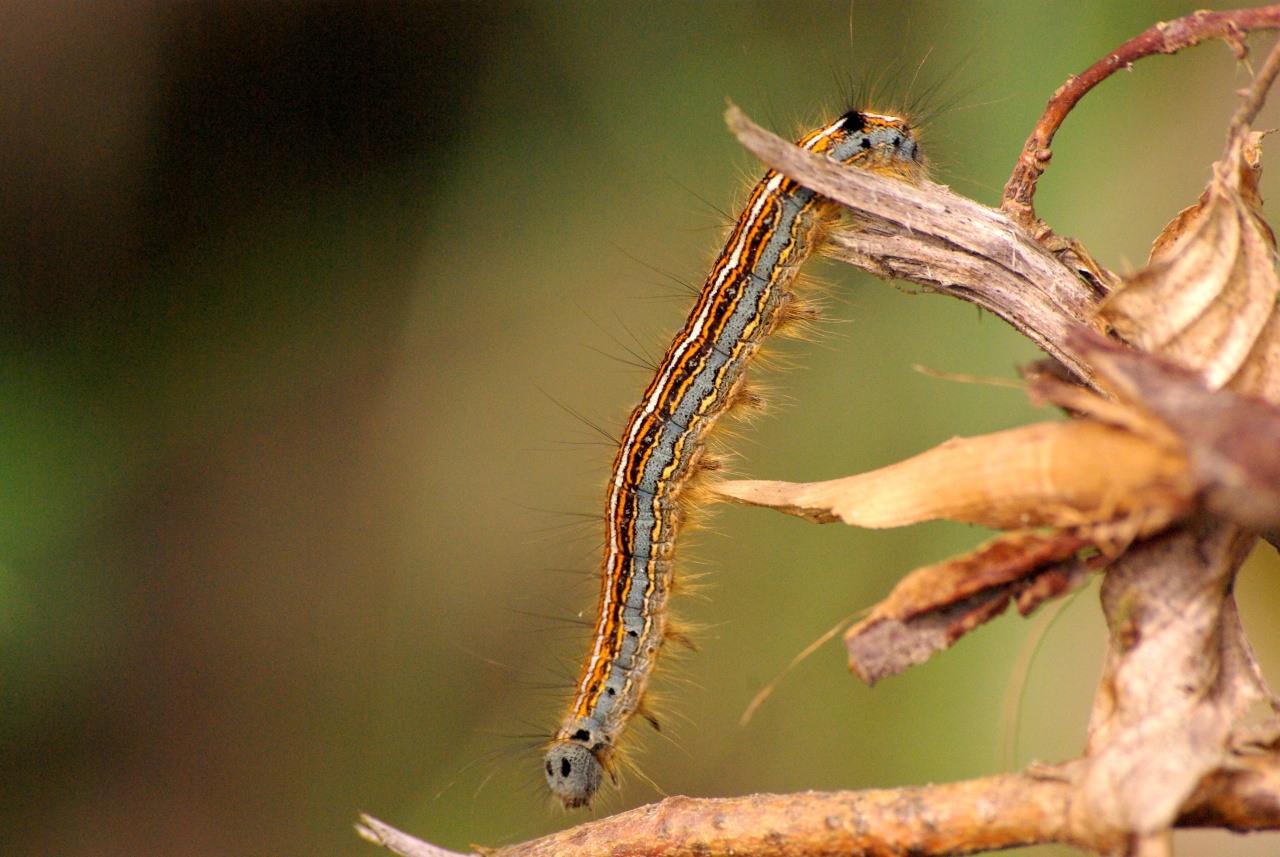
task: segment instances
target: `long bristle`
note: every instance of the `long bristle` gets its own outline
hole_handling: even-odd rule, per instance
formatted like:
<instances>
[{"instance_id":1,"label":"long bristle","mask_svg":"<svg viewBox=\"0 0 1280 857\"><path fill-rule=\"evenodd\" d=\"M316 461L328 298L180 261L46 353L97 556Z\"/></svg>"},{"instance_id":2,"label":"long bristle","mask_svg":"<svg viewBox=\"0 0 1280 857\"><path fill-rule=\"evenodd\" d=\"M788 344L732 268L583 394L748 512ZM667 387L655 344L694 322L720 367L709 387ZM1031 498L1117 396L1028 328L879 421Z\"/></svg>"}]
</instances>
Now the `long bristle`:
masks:
<instances>
[{"instance_id":1,"label":"long bristle","mask_svg":"<svg viewBox=\"0 0 1280 857\"><path fill-rule=\"evenodd\" d=\"M664 633L664 642L674 642L686 649L692 652L697 652L697 647L693 642L684 632L672 627L668 627Z\"/></svg>"},{"instance_id":2,"label":"long bristle","mask_svg":"<svg viewBox=\"0 0 1280 857\"><path fill-rule=\"evenodd\" d=\"M713 452L705 447L697 462L696 469L693 474L695 477L707 474L717 473L723 471L727 465L727 461L724 455Z\"/></svg>"},{"instance_id":3,"label":"long bristle","mask_svg":"<svg viewBox=\"0 0 1280 857\"><path fill-rule=\"evenodd\" d=\"M763 414L767 409L767 403L765 397L749 384L743 383L732 392L726 413L731 412L736 416L744 414Z\"/></svg>"}]
</instances>

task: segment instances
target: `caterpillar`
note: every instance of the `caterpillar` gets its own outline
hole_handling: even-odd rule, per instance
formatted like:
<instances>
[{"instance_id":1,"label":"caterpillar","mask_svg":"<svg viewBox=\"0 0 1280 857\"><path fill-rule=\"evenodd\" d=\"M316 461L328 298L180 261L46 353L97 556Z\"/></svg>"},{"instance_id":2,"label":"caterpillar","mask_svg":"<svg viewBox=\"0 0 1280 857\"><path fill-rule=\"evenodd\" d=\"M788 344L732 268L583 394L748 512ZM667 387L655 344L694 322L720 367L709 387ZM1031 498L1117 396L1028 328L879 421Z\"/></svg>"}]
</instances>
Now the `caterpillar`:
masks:
<instances>
[{"instance_id":1,"label":"caterpillar","mask_svg":"<svg viewBox=\"0 0 1280 857\"><path fill-rule=\"evenodd\" d=\"M767 336L789 320L806 316L791 288L803 263L839 221L841 207L775 171L769 171L751 192L681 331L674 339L625 427L607 488L602 582L591 647L568 711L546 750L543 767L550 790L569 809L588 805L607 775L616 784L617 742L634 714L643 715L646 687L664 641L680 635L670 629L666 603L672 586L675 539L686 515L681 496L695 474L715 467L706 450L706 438L718 419L735 404L751 398L744 385L746 370ZM841 162L917 184L924 175L924 158L913 128L905 118L853 110L798 140L798 146Z\"/></svg>"}]
</instances>

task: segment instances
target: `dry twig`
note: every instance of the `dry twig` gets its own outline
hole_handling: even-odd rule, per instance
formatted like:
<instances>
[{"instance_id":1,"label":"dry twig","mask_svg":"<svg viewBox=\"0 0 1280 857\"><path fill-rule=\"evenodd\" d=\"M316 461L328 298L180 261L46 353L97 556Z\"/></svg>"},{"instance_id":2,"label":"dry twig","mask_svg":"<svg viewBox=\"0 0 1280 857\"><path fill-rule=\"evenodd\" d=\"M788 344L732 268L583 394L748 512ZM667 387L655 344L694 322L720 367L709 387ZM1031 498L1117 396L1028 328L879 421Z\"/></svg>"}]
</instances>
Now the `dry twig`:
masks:
<instances>
[{"instance_id":1,"label":"dry twig","mask_svg":"<svg viewBox=\"0 0 1280 857\"><path fill-rule=\"evenodd\" d=\"M938 857L1044 843L1062 843L1101 853L1111 850L1118 841L1073 826L1072 804L1082 773L1079 763L1068 764L944 785L877 790L820 792L713 799L672 798L514 846L483 853L488 857L597 857L602 854L625 855L728 857L732 855L845 855L849 857L896 857L903 854ZM1280 759L1271 754L1243 757L1238 764L1204 779L1184 803L1177 824L1187 827L1222 827L1240 832L1280 828ZM403 857L461 857L400 833L367 815L361 819L371 838Z\"/></svg>"},{"instance_id":2,"label":"dry twig","mask_svg":"<svg viewBox=\"0 0 1280 857\"><path fill-rule=\"evenodd\" d=\"M1001 209L1008 213L1022 226L1039 234L1033 204L1036 183L1050 161L1052 140L1065 118L1085 94L1118 70L1131 68L1137 60L1155 54L1172 54L1208 40L1221 38L1229 44L1239 60L1247 56L1246 34L1251 31L1280 28L1280 3L1267 7L1215 12L1202 10L1171 22L1158 23L1119 47L1078 76L1074 74L1054 93L1036 127L1026 142L1003 195Z\"/></svg>"}]
</instances>

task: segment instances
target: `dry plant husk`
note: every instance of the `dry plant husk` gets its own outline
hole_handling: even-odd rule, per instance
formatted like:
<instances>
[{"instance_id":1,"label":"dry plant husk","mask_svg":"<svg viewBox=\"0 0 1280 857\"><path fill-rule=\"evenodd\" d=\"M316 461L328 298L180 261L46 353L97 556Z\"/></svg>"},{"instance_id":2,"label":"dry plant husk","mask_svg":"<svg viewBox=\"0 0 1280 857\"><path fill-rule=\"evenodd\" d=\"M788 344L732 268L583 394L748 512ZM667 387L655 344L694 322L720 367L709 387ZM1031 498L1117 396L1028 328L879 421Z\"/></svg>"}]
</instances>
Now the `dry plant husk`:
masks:
<instances>
[{"instance_id":1,"label":"dry plant husk","mask_svg":"<svg viewBox=\"0 0 1280 857\"><path fill-rule=\"evenodd\" d=\"M824 482L802 483L743 481L723 483L716 491L727 500L770 507L820 523L839 521L868 528L896 527L940 518L1009 531L970 553L912 571L845 636L852 670L869 684L919 663L1001 612L1015 599L1022 614L1086 581L1088 570L1119 554L1134 540L1149 537L1191 513L1200 489L1180 438L1143 412L1042 375L1030 383L1035 395L1069 408L1090 410L1093 417L1040 423L974 438L954 438L911 459L871 472Z\"/></svg>"},{"instance_id":2,"label":"dry plant husk","mask_svg":"<svg viewBox=\"0 0 1280 857\"><path fill-rule=\"evenodd\" d=\"M735 481L717 486L719 496L748 504L770 507L820 523L839 521L866 528L887 528L943 519L1004 530L1041 527L1089 530L1131 522L1135 537L1157 531L1189 509L1191 486L1187 462L1179 443L1169 435L1143 435L1121 426L1083 419L1040 423L973 438L955 438L910 459L870 472L824 482Z\"/></svg>"},{"instance_id":3,"label":"dry plant husk","mask_svg":"<svg viewBox=\"0 0 1280 857\"><path fill-rule=\"evenodd\" d=\"M1030 381L1032 395L1071 410L1078 418L1037 424L974 438L956 438L912 458L868 473L813 483L744 480L720 484L715 491L726 500L772 508L815 521L883 529L943 518L1007 531L969 554L916 570L846 635L851 668L869 683L920 662L1016 601L1023 611L1084 581L1083 569L1101 566L1135 541L1150 538L1205 508L1239 518L1258 531L1275 525L1277 475L1241 453L1256 453L1272 439L1273 409L1251 397L1277 402L1280 323L1274 311L1280 283L1275 271L1275 237L1262 215L1258 188L1261 135L1239 125L1198 204L1181 212L1158 237L1149 265L1123 280L1121 287L1102 304L1099 316L1130 344L1162 360L1144 362L1113 353L1106 340L1081 328L1068 338L1073 352L1107 362L1106 378L1090 363L1090 380L1111 397L1107 400L1043 374ZM1216 411L1204 399L1224 386L1244 396L1218 398Z\"/></svg>"},{"instance_id":4,"label":"dry plant husk","mask_svg":"<svg viewBox=\"0 0 1280 857\"><path fill-rule=\"evenodd\" d=\"M1123 353L1110 365L1115 382L1185 438L1207 512L1121 558L1105 576L1102 598L1112 637L1091 721L1077 815L1092 825L1152 838L1171 827L1181 806L1203 778L1233 763L1233 737L1253 705L1264 700L1277 707L1241 626L1233 595L1236 572L1256 541L1254 529L1263 529L1256 504L1246 515L1238 514L1257 482L1237 452L1264 452L1257 464L1274 469L1275 454L1260 450L1257 439L1275 435L1274 404L1280 394L1276 302L1280 287L1275 268L1275 236L1263 217L1258 185L1261 134L1248 130L1245 115L1259 106L1280 57L1274 50L1250 98L1233 123L1225 152L1198 203L1180 213L1155 241L1151 260L1102 305L1100 313L1126 342L1163 360L1130 361L1125 376ZM1250 416L1268 413L1270 428L1250 423ZM1169 364L1185 369L1191 377L1179 379Z\"/></svg>"},{"instance_id":5,"label":"dry plant husk","mask_svg":"<svg viewBox=\"0 0 1280 857\"><path fill-rule=\"evenodd\" d=\"M1124 286L1101 305L1100 313L1123 339L1143 351L1165 357L1197 371L1211 388L1226 388L1280 404L1280 380L1276 365L1280 358L1280 327L1275 310L1280 283L1275 267L1276 237L1262 215L1262 202L1258 191L1262 133L1241 129L1230 142L1225 157L1214 165L1212 180L1197 203L1181 212L1155 240L1149 265L1125 279Z\"/></svg>"}]
</instances>

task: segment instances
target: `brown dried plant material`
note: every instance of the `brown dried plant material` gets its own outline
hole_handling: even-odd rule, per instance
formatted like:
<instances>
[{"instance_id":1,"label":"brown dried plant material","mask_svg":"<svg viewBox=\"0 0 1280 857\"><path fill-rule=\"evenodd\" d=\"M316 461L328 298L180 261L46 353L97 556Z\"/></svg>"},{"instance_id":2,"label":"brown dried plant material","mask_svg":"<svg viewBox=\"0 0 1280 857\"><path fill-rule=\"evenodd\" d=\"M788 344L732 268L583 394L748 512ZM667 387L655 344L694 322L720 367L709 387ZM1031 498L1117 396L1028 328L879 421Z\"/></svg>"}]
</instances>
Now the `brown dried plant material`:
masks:
<instances>
[{"instance_id":1,"label":"brown dried plant material","mask_svg":"<svg viewBox=\"0 0 1280 857\"><path fill-rule=\"evenodd\" d=\"M1131 539L1157 531L1188 511L1194 492L1185 457L1175 443L1091 420L1071 420L1036 424L974 438L954 438L920 455L875 471L825 482L729 481L713 488L720 497L747 504L769 507L821 523L837 521L869 528L886 528L943 519L1007 530L1048 526L1112 532L1128 531Z\"/></svg>"},{"instance_id":2,"label":"brown dried plant material","mask_svg":"<svg viewBox=\"0 0 1280 857\"><path fill-rule=\"evenodd\" d=\"M1212 389L1225 387L1280 403L1280 375L1274 368L1280 361L1280 322L1275 321L1275 307L1280 285L1275 268L1275 236L1262 214L1258 185L1261 135L1242 126L1235 130L1222 160L1215 164L1213 177L1197 204L1181 212L1156 239L1149 265L1128 277L1124 286L1101 305L1100 312L1124 339L1144 351L1161 355L1199 372Z\"/></svg>"},{"instance_id":3,"label":"brown dried plant material","mask_svg":"<svg viewBox=\"0 0 1280 857\"><path fill-rule=\"evenodd\" d=\"M808 484L756 481L723 482L712 490L722 498L775 509L820 523L843 521L857 526L878 528L945 519L1011 531L966 554L912 572L845 637L851 671L870 684L918 664L1003 612L1013 599L1024 616L1046 600L1082 585L1092 569L1123 552L1133 541L1151 536L1192 512L1202 486L1191 467L1182 442L1155 414L1121 400L1107 400L1056 377L1041 375L1029 385L1033 397L1090 415L1086 419L1039 423L979 437L956 437L916 457L861 475ZM1077 344L1084 353L1101 337L1095 335Z\"/></svg>"},{"instance_id":4,"label":"brown dried plant material","mask_svg":"<svg viewBox=\"0 0 1280 857\"><path fill-rule=\"evenodd\" d=\"M949 648L961 636L1001 614L1015 598L1020 612L1025 616L1046 600L1084 584L1093 563L1076 555L1092 542L1078 533L1057 530L1043 533L1023 531L1002 536L965 555L913 571L867 617L844 634L851 670L869 685L927 660L936 652Z\"/></svg>"},{"instance_id":5,"label":"brown dried plant material","mask_svg":"<svg viewBox=\"0 0 1280 857\"><path fill-rule=\"evenodd\" d=\"M1088 355L1100 378L1128 405L1141 409L1179 436L1199 489L1200 501L1207 510L1280 541L1280 409L1259 399L1209 389L1195 373L1153 356L1137 352L1081 328L1073 338L1077 350Z\"/></svg>"},{"instance_id":6,"label":"brown dried plant material","mask_svg":"<svg viewBox=\"0 0 1280 857\"><path fill-rule=\"evenodd\" d=\"M1236 571L1256 539L1232 524L1203 517L1158 536L1118 560L1104 577L1101 596L1111 639L1091 719L1085 755L1086 771L1071 812L1081 823L1099 829L1154 836L1174 824L1180 808L1207 775L1233 766L1232 734L1254 703L1274 700L1241 627L1232 594Z\"/></svg>"},{"instance_id":7,"label":"brown dried plant material","mask_svg":"<svg viewBox=\"0 0 1280 857\"><path fill-rule=\"evenodd\" d=\"M1261 197L1258 186L1261 175L1261 142L1268 132L1248 132L1244 137L1240 152L1240 162L1237 166L1239 174L1239 197L1241 202L1256 219L1273 249L1276 243L1274 234L1263 215ZM1188 234L1208 206L1218 184L1215 179L1206 189L1195 204L1183 210L1169 223L1155 240L1148 262L1152 262L1169 255L1180 238Z\"/></svg>"},{"instance_id":8,"label":"brown dried plant material","mask_svg":"<svg viewBox=\"0 0 1280 857\"><path fill-rule=\"evenodd\" d=\"M943 518L1012 531L964 555L913 571L861 622L845 634L851 669L869 684L918 664L1004 611L1014 598L1024 616L1045 600L1082 584L1091 568L1118 554L1134 540L1157 533L1190 512L1199 489L1178 439L1150 416L1122 403L1103 400L1080 387L1041 378L1032 389L1043 398L1110 420L1082 419L1037 424L974 438L955 438L920 455L882 469L842 479L806 484L757 481L725 482L713 489L723 498L770 507L820 523L837 521L879 529ZM1086 548L1100 549L1087 559L1079 553Z\"/></svg>"}]
</instances>

